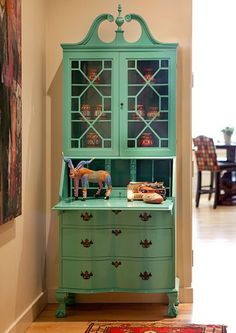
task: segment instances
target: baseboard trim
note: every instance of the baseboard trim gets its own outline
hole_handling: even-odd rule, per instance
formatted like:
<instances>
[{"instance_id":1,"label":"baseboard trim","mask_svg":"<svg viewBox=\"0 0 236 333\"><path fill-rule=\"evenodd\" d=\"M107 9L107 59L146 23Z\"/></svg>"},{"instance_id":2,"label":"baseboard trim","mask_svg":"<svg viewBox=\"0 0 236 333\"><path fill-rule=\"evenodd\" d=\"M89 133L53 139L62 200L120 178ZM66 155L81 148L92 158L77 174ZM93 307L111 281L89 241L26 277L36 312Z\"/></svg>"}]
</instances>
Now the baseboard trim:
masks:
<instances>
[{"instance_id":1,"label":"baseboard trim","mask_svg":"<svg viewBox=\"0 0 236 333\"><path fill-rule=\"evenodd\" d=\"M24 333L31 324L36 318L42 310L43 310L47 303L47 292L43 292L38 295L38 296L27 308L10 326L4 333Z\"/></svg>"},{"instance_id":2,"label":"baseboard trim","mask_svg":"<svg viewBox=\"0 0 236 333\"><path fill-rule=\"evenodd\" d=\"M160 303L167 302L167 298L165 294L130 293L114 292L112 293L104 293L82 294L78 294L77 298L78 302L85 303L143 303ZM186 288L180 287L179 292L179 297L180 303L193 303L193 288ZM48 289L48 303L57 303L55 297L56 289Z\"/></svg>"}]
</instances>

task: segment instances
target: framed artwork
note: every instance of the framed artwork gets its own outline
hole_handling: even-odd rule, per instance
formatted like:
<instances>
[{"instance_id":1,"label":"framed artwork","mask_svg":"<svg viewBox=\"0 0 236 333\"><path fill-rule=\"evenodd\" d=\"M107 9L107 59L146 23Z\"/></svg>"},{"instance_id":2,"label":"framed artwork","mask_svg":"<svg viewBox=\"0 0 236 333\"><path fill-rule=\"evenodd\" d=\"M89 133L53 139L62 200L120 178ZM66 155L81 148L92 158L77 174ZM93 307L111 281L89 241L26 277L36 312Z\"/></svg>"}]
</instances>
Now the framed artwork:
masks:
<instances>
[{"instance_id":1,"label":"framed artwork","mask_svg":"<svg viewBox=\"0 0 236 333\"><path fill-rule=\"evenodd\" d=\"M21 70L22 66L21 53L21 0L0 0L0 225L8 221L21 214L22 208L22 127L21 89L22 87Z\"/></svg>"}]
</instances>

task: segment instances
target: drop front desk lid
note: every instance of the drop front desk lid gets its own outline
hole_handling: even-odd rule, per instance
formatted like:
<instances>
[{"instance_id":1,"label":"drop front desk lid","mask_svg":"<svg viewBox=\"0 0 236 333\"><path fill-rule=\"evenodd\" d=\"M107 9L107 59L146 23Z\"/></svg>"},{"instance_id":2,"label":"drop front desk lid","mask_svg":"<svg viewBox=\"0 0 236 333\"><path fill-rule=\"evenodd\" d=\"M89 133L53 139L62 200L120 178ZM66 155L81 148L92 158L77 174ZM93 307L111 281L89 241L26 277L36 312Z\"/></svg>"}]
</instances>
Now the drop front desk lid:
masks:
<instances>
[{"instance_id":1,"label":"drop front desk lid","mask_svg":"<svg viewBox=\"0 0 236 333\"><path fill-rule=\"evenodd\" d=\"M85 201L80 200L75 200L71 197L60 201L52 208L59 211L64 210L79 210L83 209L96 210L107 210L111 209L112 210L116 209L125 210L153 210L172 211L174 206L174 199L168 198L160 204L152 204L146 203L142 201L136 201L128 202L126 198L117 198L113 197L108 200L93 198L89 198Z\"/></svg>"}]
</instances>

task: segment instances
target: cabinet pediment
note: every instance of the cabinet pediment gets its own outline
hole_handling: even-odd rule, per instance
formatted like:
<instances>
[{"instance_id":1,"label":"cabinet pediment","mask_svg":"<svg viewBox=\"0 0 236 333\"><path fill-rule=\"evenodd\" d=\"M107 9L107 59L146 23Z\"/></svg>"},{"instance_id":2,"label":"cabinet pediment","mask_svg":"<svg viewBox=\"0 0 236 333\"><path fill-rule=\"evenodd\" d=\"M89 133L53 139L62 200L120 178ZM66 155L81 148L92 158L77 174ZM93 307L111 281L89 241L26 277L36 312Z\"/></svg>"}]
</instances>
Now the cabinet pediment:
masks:
<instances>
[{"instance_id":1,"label":"cabinet pediment","mask_svg":"<svg viewBox=\"0 0 236 333\"><path fill-rule=\"evenodd\" d=\"M85 38L81 42L69 44L63 44L61 45L64 50L68 49L87 48L93 47L106 48L118 48L122 47L126 48L141 47L153 47L161 49L163 48L176 49L178 45L177 43L162 43L156 40L152 35L144 19L140 16L136 14L129 14L124 17L121 14L121 5L119 5L118 10L119 14L115 20L114 16L110 14L102 14L97 17L93 22ZM132 21L132 20L136 21L140 24L141 30L140 38L134 42L129 42L124 38L124 34L123 25ZM105 42L100 39L98 31L100 26L104 21L113 22L115 21L117 28L114 33L114 38L112 42Z\"/></svg>"}]
</instances>

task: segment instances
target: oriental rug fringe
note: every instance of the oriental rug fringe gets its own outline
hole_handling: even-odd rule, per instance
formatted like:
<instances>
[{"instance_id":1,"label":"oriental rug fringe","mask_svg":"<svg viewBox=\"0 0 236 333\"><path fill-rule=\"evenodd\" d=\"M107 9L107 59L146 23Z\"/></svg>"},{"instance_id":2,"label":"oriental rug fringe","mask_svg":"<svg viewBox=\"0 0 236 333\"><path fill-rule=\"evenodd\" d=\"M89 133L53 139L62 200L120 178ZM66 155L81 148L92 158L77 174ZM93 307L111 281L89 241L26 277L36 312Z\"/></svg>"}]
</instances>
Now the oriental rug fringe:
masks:
<instances>
[{"instance_id":1,"label":"oriental rug fringe","mask_svg":"<svg viewBox=\"0 0 236 333\"><path fill-rule=\"evenodd\" d=\"M154 322L95 322L90 324L85 333L226 333L226 325L211 325L189 324L183 324L185 325L177 324L166 323Z\"/></svg>"}]
</instances>

